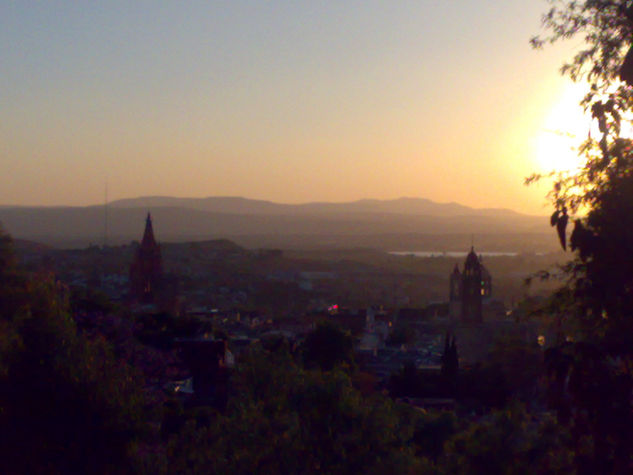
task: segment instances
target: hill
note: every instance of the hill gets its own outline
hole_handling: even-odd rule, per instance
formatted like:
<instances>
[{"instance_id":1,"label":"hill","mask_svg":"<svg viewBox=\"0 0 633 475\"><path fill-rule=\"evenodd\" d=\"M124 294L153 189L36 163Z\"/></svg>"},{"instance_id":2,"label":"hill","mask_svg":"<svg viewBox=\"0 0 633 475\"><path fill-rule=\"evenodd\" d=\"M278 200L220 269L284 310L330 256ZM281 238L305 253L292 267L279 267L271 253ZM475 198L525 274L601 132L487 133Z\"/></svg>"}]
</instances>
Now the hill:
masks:
<instances>
[{"instance_id":1,"label":"hill","mask_svg":"<svg viewBox=\"0 0 633 475\"><path fill-rule=\"evenodd\" d=\"M192 241L225 238L248 247L336 247L367 246L390 250L422 250L430 247L441 250L462 249L470 243L471 235L475 235L478 243L487 238L497 248L539 251L543 245L555 246L546 218L521 214L508 209L475 209L455 203L435 203L427 199L405 198L394 200L362 200L344 203L285 204L235 197L185 198L161 197L142 197L111 202L108 207L108 244L118 244L140 239L146 213L151 210L158 239L162 241ZM103 244L105 234L105 211L103 206L73 207L6 207L0 207L0 223L15 237L63 247L82 247L90 243ZM404 249L398 243L406 243Z\"/></svg>"},{"instance_id":2,"label":"hill","mask_svg":"<svg viewBox=\"0 0 633 475\"><path fill-rule=\"evenodd\" d=\"M180 198L161 196L150 196L113 201L109 206L115 208L154 208L171 207L184 208L216 213L235 214L312 215L319 215L357 213L379 213L432 216L527 216L508 209L477 209L454 203L437 203L427 199L406 197L390 200L365 199L349 202L336 203L332 202L316 202L300 204L282 204L269 201L249 199L237 197Z\"/></svg>"}]
</instances>

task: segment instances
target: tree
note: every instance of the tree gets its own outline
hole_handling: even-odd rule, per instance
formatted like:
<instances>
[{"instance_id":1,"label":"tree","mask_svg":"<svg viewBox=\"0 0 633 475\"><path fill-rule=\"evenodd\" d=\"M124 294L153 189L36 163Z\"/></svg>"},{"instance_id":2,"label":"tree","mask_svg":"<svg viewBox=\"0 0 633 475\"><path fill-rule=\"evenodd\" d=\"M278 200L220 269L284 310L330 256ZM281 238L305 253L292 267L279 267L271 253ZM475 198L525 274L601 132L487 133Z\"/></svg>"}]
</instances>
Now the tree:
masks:
<instances>
[{"instance_id":1,"label":"tree","mask_svg":"<svg viewBox=\"0 0 633 475\"><path fill-rule=\"evenodd\" d=\"M325 321L318 324L314 330L307 336L303 346L303 355L304 363L307 368L319 367L324 371L330 371L337 365L342 363L353 364L353 342L351 336L342 330L332 322Z\"/></svg>"},{"instance_id":2,"label":"tree","mask_svg":"<svg viewBox=\"0 0 633 475\"><path fill-rule=\"evenodd\" d=\"M543 360L543 353L536 343L528 344L521 338L514 336L497 338L483 365L493 368L502 374L505 386L512 397L517 398L528 404L536 400L539 377L544 373Z\"/></svg>"},{"instance_id":3,"label":"tree","mask_svg":"<svg viewBox=\"0 0 633 475\"><path fill-rule=\"evenodd\" d=\"M443 376L449 380L456 380L459 369L459 362L455 337L450 338L450 334L447 332L445 339L445 345L444 352L441 358L441 371Z\"/></svg>"},{"instance_id":4,"label":"tree","mask_svg":"<svg viewBox=\"0 0 633 475\"><path fill-rule=\"evenodd\" d=\"M445 446L446 456L443 466L445 473L458 474L551 474L574 473L571 462L572 454L566 448L567 433L547 416L538 419L528 414L520 404L515 404L503 410L492 412L486 419L472 424L464 431L452 438Z\"/></svg>"},{"instance_id":5,"label":"tree","mask_svg":"<svg viewBox=\"0 0 633 475\"><path fill-rule=\"evenodd\" d=\"M458 430L457 418L453 412L444 411L435 413L430 411L417 418L413 439L416 445L416 450L418 454L429 458L436 465L444 452L444 445Z\"/></svg>"},{"instance_id":6,"label":"tree","mask_svg":"<svg viewBox=\"0 0 633 475\"><path fill-rule=\"evenodd\" d=\"M19 296L11 312L0 315L0 436L0 457L4 473L128 473L135 467L134 445L145 430L145 414L141 380L127 364L114 358L107 344L101 340L90 341L79 334L68 310L67 289L48 274L20 280L10 279L0 282L0 294ZM4 266L0 271L6 275L8 271Z\"/></svg>"},{"instance_id":7,"label":"tree","mask_svg":"<svg viewBox=\"0 0 633 475\"><path fill-rule=\"evenodd\" d=\"M199 427L192 421L179 433L172 437L168 446L168 473L385 473L390 471L412 473L417 463L413 448L416 411L393 404L390 400L379 396L365 398L354 388L348 375L338 368L328 371L307 371L293 361L291 354L282 348L270 351L260 346L253 346L240 359L232 380L233 392L225 413L218 413L206 427Z\"/></svg>"},{"instance_id":8,"label":"tree","mask_svg":"<svg viewBox=\"0 0 633 475\"><path fill-rule=\"evenodd\" d=\"M575 257L563 268L567 284L556 294L560 312L574 325L574 343L563 343L551 350L546 358L556 397L559 420L569 423L574 436L577 468L580 473L595 471L624 473L633 470L630 454L633 448L633 423L630 393L633 375L633 231L631 224L633 205L633 141L623 132L632 126L633 89L619 78L630 81L633 57L629 50L633 36L633 7L628 0L600 0L552 1L552 7L542 18L547 35L531 40L535 47L579 36L584 40L582 48L561 70L575 81L587 81L587 93L581 104L593 117L596 125L578 151L586 161L578 173L556 175L550 197L555 208L550 223L557 228L562 247L566 248L567 226L570 216L574 221L569 243ZM527 182L540 178L533 175Z\"/></svg>"},{"instance_id":9,"label":"tree","mask_svg":"<svg viewBox=\"0 0 633 475\"><path fill-rule=\"evenodd\" d=\"M17 265L16 258L13 248L13 241L10 235L4 232L0 224L0 319L9 320L16 314L19 308L25 304L26 298L25 277Z\"/></svg>"},{"instance_id":10,"label":"tree","mask_svg":"<svg viewBox=\"0 0 633 475\"><path fill-rule=\"evenodd\" d=\"M629 42L633 37L633 30L629 17L629 0L611 1L587 0L581 2L557 0L543 19L543 24L549 36L532 38L532 45L536 47L584 34L585 46L569 62L563 65L562 72L576 81L586 80L589 89L581 104L586 111L590 111L597 125L597 130L591 130L587 139L578 151L587 161L578 173L560 173L556 176L550 196L555 209L550 222L559 232L562 246L566 247L566 230L570 215L575 220L570 242L572 251L577 251L577 260L567 269L574 278L572 282L583 285L581 278L586 276L599 286L606 277L611 283L620 284L625 275L590 275L594 270L590 264L620 254L620 258L627 258L619 251L629 249L632 235L624 229L629 209L625 199L633 194L633 143L622 135L623 125L632 123L633 89L618 80L619 71ZM630 261L612 261L620 269L627 266ZM543 177L534 175L526 180L530 183ZM621 284L614 292L619 294L624 289ZM603 303L611 303L612 299L600 298ZM584 217L578 213L588 211ZM593 311L599 316L603 313Z\"/></svg>"},{"instance_id":11,"label":"tree","mask_svg":"<svg viewBox=\"0 0 633 475\"><path fill-rule=\"evenodd\" d=\"M556 210L552 217L552 225L565 224L567 213L575 214L581 208L598 209L603 193L611 188L621 178L630 175L632 162L631 141L621 136L623 122L630 122L630 112L633 105L633 89L617 80L627 45L633 35L633 29L627 13L629 0L604 1L598 0L573 1L553 0L551 9L542 18L544 28L549 34L531 39L533 47L539 48L544 45L582 35L586 45L569 62L564 64L561 71L575 81L585 80L588 86L586 95L580 103L586 111L590 111L598 126L598 131L591 131L587 140L582 145L579 152L587 161L579 173L557 175L550 196ZM533 175L528 182L540 179L540 175ZM586 220L578 218L582 225L586 224Z\"/></svg>"}]
</instances>

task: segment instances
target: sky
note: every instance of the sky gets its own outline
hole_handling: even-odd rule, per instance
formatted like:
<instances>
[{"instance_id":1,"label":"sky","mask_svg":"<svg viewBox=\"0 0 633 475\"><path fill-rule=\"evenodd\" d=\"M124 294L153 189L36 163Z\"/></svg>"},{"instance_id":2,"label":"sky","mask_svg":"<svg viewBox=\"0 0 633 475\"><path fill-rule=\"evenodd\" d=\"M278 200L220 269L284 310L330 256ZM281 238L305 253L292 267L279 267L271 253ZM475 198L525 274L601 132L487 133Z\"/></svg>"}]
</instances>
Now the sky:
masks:
<instances>
[{"instance_id":1,"label":"sky","mask_svg":"<svg viewBox=\"0 0 633 475\"><path fill-rule=\"evenodd\" d=\"M544 0L360 1L191 1L27 2L0 0L0 205L86 205L104 203L106 186L108 200L150 195L188 196L240 196L286 203L417 197L478 207L504 207L531 214L547 214L546 185L525 188L522 180L531 173L573 165L573 136L582 136L586 121L576 103L583 89L560 77L559 68L580 44L570 42L540 51L531 50L528 39L540 31L540 16L549 7Z\"/></svg>"}]
</instances>

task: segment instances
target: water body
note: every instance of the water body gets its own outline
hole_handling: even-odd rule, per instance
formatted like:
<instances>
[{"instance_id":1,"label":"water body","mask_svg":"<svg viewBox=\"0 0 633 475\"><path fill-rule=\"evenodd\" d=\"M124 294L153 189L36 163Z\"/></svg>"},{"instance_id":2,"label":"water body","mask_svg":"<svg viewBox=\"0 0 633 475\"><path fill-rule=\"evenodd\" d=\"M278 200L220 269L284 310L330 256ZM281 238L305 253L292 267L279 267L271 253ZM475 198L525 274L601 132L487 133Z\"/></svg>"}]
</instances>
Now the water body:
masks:
<instances>
[{"instance_id":1,"label":"water body","mask_svg":"<svg viewBox=\"0 0 633 475\"><path fill-rule=\"evenodd\" d=\"M469 252L454 252L432 251L392 251L388 254L399 256L412 256L426 258L438 257L453 258L465 258ZM477 256L488 257L516 257L520 254L517 252L506 252L485 251L481 252L477 252Z\"/></svg>"}]
</instances>

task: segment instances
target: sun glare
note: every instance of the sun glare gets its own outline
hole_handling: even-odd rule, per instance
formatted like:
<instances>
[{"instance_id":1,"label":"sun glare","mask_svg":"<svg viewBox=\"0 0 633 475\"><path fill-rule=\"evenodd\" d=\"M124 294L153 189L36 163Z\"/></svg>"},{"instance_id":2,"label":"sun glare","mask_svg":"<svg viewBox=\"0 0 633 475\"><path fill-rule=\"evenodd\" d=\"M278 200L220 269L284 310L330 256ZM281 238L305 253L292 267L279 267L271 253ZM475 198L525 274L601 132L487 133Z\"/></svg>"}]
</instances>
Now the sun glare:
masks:
<instances>
[{"instance_id":1,"label":"sun glare","mask_svg":"<svg viewBox=\"0 0 633 475\"><path fill-rule=\"evenodd\" d=\"M581 167L584 160L578 154L577 149L587 135L591 124L590 117L584 114L579 104L584 92L582 86L578 84L571 84L564 91L560 99L552 108L544 120L543 127L535 138L535 159L540 171L544 173L550 172L573 171Z\"/></svg>"},{"instance_id":2,"label":"sun glare","mask_svg":"<svg viewBox=\"0 0 633 475\"><path fill-rule=\"evenodd\" d=\"M580 167L581 163L581 159L576 151L578 141L575 136L568 135L562 132L553 130L545 130L538 135L536 146L537 159L540 169L544 172L572 171Z\"/></svg>"}]
</instances>

